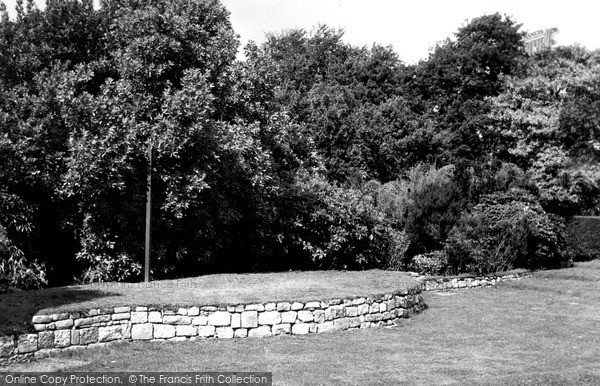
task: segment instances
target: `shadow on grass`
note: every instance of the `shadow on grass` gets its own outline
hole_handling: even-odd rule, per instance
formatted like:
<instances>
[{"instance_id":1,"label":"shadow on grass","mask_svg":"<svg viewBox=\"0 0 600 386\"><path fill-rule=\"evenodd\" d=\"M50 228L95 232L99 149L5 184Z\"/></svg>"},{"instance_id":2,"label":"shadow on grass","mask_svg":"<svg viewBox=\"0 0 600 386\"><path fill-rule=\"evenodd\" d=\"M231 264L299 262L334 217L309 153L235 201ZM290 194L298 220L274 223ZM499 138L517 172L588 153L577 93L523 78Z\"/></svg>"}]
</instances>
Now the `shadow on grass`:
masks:
<instances>
[{"instance_id":1,"label":"shadow on grass","mask_svg":"<svg viewBox=\"0 0 600 386\"><path fill-rule=\"evenodd\" d=\"M0 336L25 333L34 331L33 326L31 323L32 316L43 310L82 302L108 296L120 296L122 295L106 291L85 289L74 287L63 287L61 288L52 288L43 290L23 291L0 294Z\"/></svg>"}]
</instances>

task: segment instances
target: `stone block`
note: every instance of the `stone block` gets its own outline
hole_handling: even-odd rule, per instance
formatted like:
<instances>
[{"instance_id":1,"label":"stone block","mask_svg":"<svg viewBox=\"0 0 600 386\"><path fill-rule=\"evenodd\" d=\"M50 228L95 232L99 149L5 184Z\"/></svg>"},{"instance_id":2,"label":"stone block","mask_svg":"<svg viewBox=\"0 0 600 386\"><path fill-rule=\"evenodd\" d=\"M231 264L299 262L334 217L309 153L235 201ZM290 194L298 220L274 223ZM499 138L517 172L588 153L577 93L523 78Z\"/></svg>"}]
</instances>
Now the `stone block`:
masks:
<instances>
[{"instance_id":1,"label":"stone block","mask_svg":"<svg viewBox=\"0 0 600 386\"><path fill-rule=\"evenodd\" d=\"M345 307L342 305L335 305L328 307L325 311L325 319L329 321L330 320L336 319L345 316Z\"/></svg>"},{"instance_id":2,"label":"stone block","mask_svg":"<svg viewBox=\"0 0 600 386\"><path fill-rule=\"evenodd\" d=\"M148 322L151 323L161 323L163 322L163 318L161 312L159 311L151 311L149 312L148 313Z\"/></svg>"},{"instance_id":3,"label":"stone block","mask_svg":"<svg viewBox=\"0 0 600 386\"><path fill-rule=\"evenodd\" d=\"M54 332L52 331L47 331L45 332L40 332L38 335L38 349L46 349L53 348L54 346Z\"/></svg>"},{"instance_id":4,"label":"stone block","mask_svg":"<svg viewBox=\"0 0 600 386\"><path fill-rule=\"evenodd\" d=\"M146 312L148 311L148 307L144 306L136 306L135 309L135 311L140 312Z\"/></svg>"},{"instance_id":5,"label":"stone block","mask_svg":"<svg viewBox=\"0 0 600 386\"><path fill-rule=\"evenodd\" d=\"M263 304L251 304L245 306L245 311L257 311L261 312L265 310L265 308Z\"/></svg>"},{"instance_id":6,"label":"stone block","mask_svg":"<svg viewBox=\"0 0 600 386\"><path fill-rule=\"evenodd\" d=\"M299 302L293 302L291 306L291 310L294 311L302 310L304 308L304 304Z\"/></svg>"},{"instance_id":7,"label":"stone block","mask_svg":"<svg viewBox=\"0 0 600 386\"><path fill-rule=\"evenodd\" d=\"M209 312L213 312L218 310L218 308L214 306L202 306L201 309L203 311Z\"/></svg>"},{"instance_id":8,"label":"stone block","mask_svg":"<svg viewBox=\"0 0 600 386\"><path fill-rule=\"evenodd\" d=\"M275 311L276 309L276 303L272 302L270 302L265 304L265 311Z\"/></svg>"},{"instance_id":9,"label":"stone block","mask_svg":"<svg viewBox=\"0 0 600 386\"><path fill-rule=\"evenodd\" d=\"M71 319L66 319L64 320L56 321L55 324L57 330L64 329L69 329L74 326L74 321Z\"/></svg>"},{"instance_id":10,"label":"stone block","mask_svg":"<svg viewBox=\"0 0 600 386\"><path fill-rule=\"evenodd\" d=\"M122 306L124 307L116 307L114 308L114 312L115 314L124 313L129 313L130 311L130 307L126 306Z\"/></svg>"},{"instance_id":11,"label":"stone block","mask_svg":"<svg viewBox=\"0 0 600 386\"><path fill-rule=\"evenodd\" d=\"M361 323L358 317L344 317L346 318L342 318L334 320L334 328L337 330L346 330L350 328L355 328L359 327Z\"/></svg>"},{"instance_id":12,"label":"stone block","mask_svg":"<svg viewBox=\"0 0 600 386\"><path fill-rule=\"evenodd\" d=\"M137 324L148 323L148 313L144 311L133 311L135 312L131 312L131 315L130 320L132 324Z\"/></svg>"},{"instance_id":13,"label":"stone block","mask_svg":"<svg viewBox=\"0 0 600 386\"><path fill-rule=\"evenodd\" d=\"M369 313L369 309L370 309L369 305L365 303L358 305L358 314L361 315L365 315Z\"/></svg>"},{"instance_id":14,"label":"stone block","mask_svg":"<svg viewBox=\"0 0 600 386\"><path fill-rule=\"evenodd\" d=\"M261 325L273 325L281 323L281 316L279 312L275 311L266 311L258 314L258 324Z\"/></svg>"},{"instance_id":15,"label":"stone block","mask_svg":"<svg viewBox=\"0 0 600 386\"><path fill-rule=\"evenodd\" d=\"M301 310L303 311L298 311L297 317L300 321L305 323L310 322L312 322L314 319L313 314L311 311L305 310Z\"/></svg>"},{"instance_id":16,"label":"stone block","mask_svg":"<svg viewBox=\"0 0 600 386\"><path fill-rule=\"evenodd\" d=\"M295 323L297 318L297 312L295 311L287 311L281 313L281 322L284 323Z\"/></svg>"},{"instance_id":17,"label":"stone block","mask_svg":"<svg viewBox=\"0 0 600 386\"><path fill-rule=\"evenodd\" d=\"M177 312L177 314L185 316L188 316L188 309L186 308L179 308Z\"/></svg>"},{"instance_id":18,"label":"stone block","mask_svg":"<svg viewBox=\"0 0 600 386\"><path fill-rule=\"evenodd\" d=\"M230 327L216 327L216 329L215 334L217 338L222 339L230 339L234 337L234 330Z\"/></svg>"},{"instance_id":19,"label":"stone block","mask_svg":"<svg viewBox=\"0 0 600 386\"><path fill-rule=\"evenodd\" d=\"M198 329L198 336L201 337L211 337L215 335L215 330L216 330L214 326L206 325L208 326L199 326Z\"/></svg>"},{"instance_id":20,"label":"stone block","mask_svg":"<svg viewBox=\"0 0 600 386\"><path fill-rule=\"evenodd\" d=\"M153 338L153 324L147 323L145 324L136 324L132 325L131 332L131 336L133 340L149 340Z\"/></svg>"},{"instance_id":21,"label":"stone block","mask_svg":"<svg viewBox=\"0 0 600 386\"><path fill-rule=\"evenodd\" d=\"M111 315L111 318L113 321L128 320L130 319L130 313L128 312L124 313L116 313Z\"/></svg>"},{"instance_id":22,"label":"stone block","mask_svg":"<svg viewBox=\"0 0 600 386\"><path fill-rule=\"evenodd\" d=\"M304 307L304 309L320 309L321 307L321 303L317 301L310 301L312 302L307 302Z\"/></svg>"},{"instance_id":23,"label":"stone block","mask_svg":"<svg viewBox=\"0 0 600 386\"><path fill-rule=\"evenodd\" d=\"M122 339L122 329L121 325L113 325L115 326L99 327L98 330L98 342L105 342Z\"/></svg>"},{"instance_id":24,"label":"stone block","mask_svg":"<svg viewBox=\"0 0 600 386\"><path fill-rule=\"evenodd\" d=\"M35 331L45 331L47 327L47 324L34 324L34 327Z\"/></svg>"},{"instance_id":25,"label":"stone block","mask_svg":"<svg viewBox=\"0 0 600 386\"><path fill-rule=\"evenodd\" d=\"M88 317L90 318L83 318L75 319L74 321L74 325L76 328L89 326L93 324L92 317Z\"/></svg>"},{"instance_id":26,"label":"stone block","mask_svg":"<svg viewBox=\"0 0 600 386\"><path fill-rule=\"evenodd\" d=\"M23 334L25 335L20 335L17 339L16 353L20 354L29 353L37 351L38 347L38 338L37 334Z\"/></svg>"},{"instance_id":27,"label":"stone block","mask_svg":"<svg viewBox=\"0 0 600 386\"><path fill-rule=\"evenodd\" d=\"M187 315L190 316L198 316L200 312L200 311L199 307L190 307L188 310Z\"/></svg>"},{"instance_id":28,"label":"stone block","mask_svg":"<svg viewBox=\"0 0 600 386\"><path fill-rule=\"evenodd\" d=\"M128 324L122 324L121 326L123 339L131 339L131 324L127 323Z\"/></svg>"},{"instance_id":29,"label":"stone block","mask_svg":"<svg viewBox=\"0 0 600 386\"><path fill-rule=\"evenodd\" d=\"M315 322L317 323L321 323L325 321L325 311L323 310L316 310L314 311L313 312L313 317Z\"/></svg>"},{"instance_id":30,"label":"stone block","mask_svg":"<svg viewBox=\"0 0 600 386\"><path fill-rule=\"evenodd\" d=\"M357 306L365 303L366 302L365 298L356 298L351 301L351 305L353 305Z\"/></svg>"},{"instance_id":31,"label":"stone block","mask_svg":"<svg viewBox=\"0 0 600 386\"><path fill-rule=\"evenodd\" d=\"M14 338L11 336L0 336L0 357L6 357L10 356L14 352L15 346Z\"/></svg>"},{"instance_id":32,"label":"stone block","mask_svg":"<svg viewBox=\"0 0 600 386\"><path fill-rule=\"evenodd\" d=\"M271 327L267 325L264 325L259 327L251 329L248 332L248 337L252 338L255 337L264 337L271 336Z\"/></svg>"},{"instance_id":33,"label":"stone block","mask_svg":"<svg viewBox=\"0 0 600 386\"><path fill-rule=\"evenodd\" d=\"M241 315L237 313L235 313L231 315L231 327L235 329L240 328L241 326Z\"/></svg>"},{"instance_id":34,"label":"stone block","mask_svg":"<svg viewBox=\"0 0 600 386\"><path fill-rule=\"evenodd\" d=\"M374 313L378 313L380 308L379 303L374 303L370 305L369 313L373 314Z\"/></svg>"},{"instance_id":35,"label":"stone block","mask_svg":"<svg viewBox=\"0 0 600 386\"><path fill-rule=\"evenodd\" d=\"M244 328L234 329L234 337L237 338L244 338L248 336L248 330Z\"/></svg>"},{"instance_id":36,"label":"stone block","mask_svg":"<svg viewBox=\"0 0 600 386\"><path fill-rule=\"evenodd\" d=\"M158 324L154 326L153 337L156 339L167 339L175 337L176 331L176 327L173 325Z\"/></svg>"},{"instance_id":37,"label":"stone block","mask_svg":"<svg viewBox=\"0 0 600 386\"><path fill-rule=\"evenodd\" d=\"M79 345L80 341L80 330L71 330L70 335L70 342L72 346L75 345ZM56 337L55 340L56 342Z\"/></svg>"},{"instance_id":38,"label":"stone block","mask_svg":"<svg viewBox=\"0 0 600 386\"><path fill-rule=\"evenodd\" d=\"M291 332L291 324L286 323L284 324L277 324L272 327L272 333L274 336L279 335L286 334L290 334Z\"/></svg>"},{"instance_id":39,"label":"stone block","mask_svg":"<svg viewBox=\"0 0 600 386\"><path fill-rule=\"evenodd\" d=\"M354 317L358 316L358 307L356 306L347 306L346 309L346 315L350 317Z\"/></svg>"},{"instance_id":40,"label":"stone block","mask_svg":"<svg viewBox=\"0 0 600 386\"><path fill-rule=\"evenodd\" d=\"M32 323L37 324L45 324L49 323L53 321L52 317L48 315L34 315L32 318Z\"/></svg>"},{"instance_id":41,"label":"stone block","mask_svg":"<svg viewBox=\"0 0 600 386\"><path fill-rule=\"evenodd\" d=\"M291 330L292 334L300 335L309 333L310 324L304 323L297 323L293 325Z\"/></svg>"},{"instance_id":42,"label":"stone block","mask_svg":"<svg viewBox=\"0 0 600 386\"><path fill-rule=\"evenodd\" d=\"M68 319L70 318L70 315L67 313L56 313L58 314L53 314L52 317L53 321L58 321Z\"/></svg>"},{"instance_id":43,"label":"stone block","mask_svg":"<svg viewBox=\"0 0 600 386\"><path fill-rule=\"evenodd\" d=\"M334 322L332 321L328 321L321 323L317 324L317 332L319 333L328 332L334 330Z\"/></svg>"},{"instance_id":44,"label":"stone block","mask_svg":"<svg viewBox=\"0 0 600 386\"><path fill-rule=\"evenodd\" d=\"M197 334L197 328L196 326L188 325L177 325L176 328L176 336L184 336L189 337L196 336Z\"/></svg>"},{"instance_id":45,"label":"stone block","mask_svg":"<svg viewBox=\"0 0 600 386\"><path fill-rule=\"evenodd\" d=\"M291 304L287 302L280 302L278 303L277 304L277 311L290 311L291 309Z\"/></svg>"},{"instance_id":46,"label":"stone block","mask_svg":"<svg viewBox=\"0 0 600 386\"><path fill-rule=\"evenodd\" d=\"M189 316L177 315L163 315L162 319L164 324L184 325L191 324L191 320L192 320Z\"/></svg>"},{"instance_id":47,"label":"stone block","mask_svg":"<svg viewBox=\"0 0 600 386\"><path fill-rule=\"evenodd\" d=\"M208 316L202 315L198 315L200 316L192 317L192 323L190 324L197 326L204 326L208 324Z\"/></svg>"},{"instance_id":48,"label":"stone block","mask_svg":"<svg viewBox=\"0 0 600 386\"><path fill-rule=\"evenodd\" d=\"M54 346L60 348L68 347L71 343L72 339L71 338L71 331L69 330L58 330L54 332ZM75 344L79 344L79 339L77 339L77 343ZM78 336L79 335L79 331L77 331Z\"/></svg>"},{"instance_id":49,"label":"stone block","mask_svg":"<svg viewBox=\"0 0 600 386\"><path fill-rule=\"evenodd\" d=\"M100 324L105 323L111 320L111 315L100 315L92 317L92 324ZM58 325L59 321L58 323L57 321L57 327Z\"/></svg>"},{"instance_id":50,"label":"stone block","mask_svg":"<svg viewBox=\"0 0 600 386\"><path fill-rule=\"evenodd\" d=\"M92 327L88 328L82 329L80 331L80 343L81 345L85 345L98 342L98 336L99 328L97 327Z\"/></svg>"},{"instance_id":51,"label":"stone block","mask_svg":"<svg viewBox=\"0 0 600 386\"><path fill-rule=\"evenodd\" d=\"M229 312L223 311L219 311L209 314L208 319L208 324L214 326L230 326L231 324L231 315Z\"/></svg>"},{"instance_id":52,"label":"stone block","mask_svg":"<svg viewBox=\"0 0 600 386\"><path fill-rule=\"evenodd\" d=\"M257 311L245 311L241 313L241 327L244 328L254 328L258 327L258 315Z\"/></svg>"}]
</instances>

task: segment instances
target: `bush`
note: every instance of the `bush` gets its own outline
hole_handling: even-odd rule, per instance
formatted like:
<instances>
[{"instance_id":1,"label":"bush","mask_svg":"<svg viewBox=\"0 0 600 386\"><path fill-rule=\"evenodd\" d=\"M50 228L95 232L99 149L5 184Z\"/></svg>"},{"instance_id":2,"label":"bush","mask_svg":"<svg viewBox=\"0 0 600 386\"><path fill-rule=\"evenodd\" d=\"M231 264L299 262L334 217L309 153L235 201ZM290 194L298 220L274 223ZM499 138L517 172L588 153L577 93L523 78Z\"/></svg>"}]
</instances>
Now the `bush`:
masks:
<instances>
[{"instance_id":1,"label":"bush","mask_svg":"<svg viewBox=\"0 0 600 386\"><path fill-rule=\"evenodd\" d=\"M483 197L481 203L474 207L471 213L464 214L456 227L452 230L445 247L448 257L449 269L452 273L469 272L486 273L509 270L515 268L526 268L531 269L563 267L567 264L564 249L564 237L560 222L549 216L534 197L519 189L513 189L505 193L490 194Z\"/></svg>"},{"instance_id":2,"label":"bush","mask_svg":"<svg viewBox=\"0 0 600 386\"><path fill-rule=\"evenodd\" d=\"M569 220L566 227L566 246L575 261L586 261L596 259L600 257L600 217L594 216L576 216Z\"/></svg>"},{"instance_id":3,"label":"bush","mask_svg":"<svg viewBox=\"0 0 600 386\"><path fill-rule=\"evenodd\" d=\"M458 181L456 169L452 164L438 169L429 165L418 165L410 170L406 180L394 181L384 184L379 191L377 202L378 209L386 214L398 229L404 229L408 237L409 242L404 261L405 268L410 263L410 259L415 255L441 249L449 231L460 217L461 211L466 204L468 194Z\"/></svg>"},{"instance_id":4,"label":"bush","mask_svg":"<svg viewBox=\"0 0 600 386\"><path fill-rule=\"evenodd\" d=\"M423 254L417 255L413 258L409 267L411 271L414 271L426 275L441 275L445 273L447 269L448 263L448 257L445 251L441 250Z\"/></svg>"}]
</instances>

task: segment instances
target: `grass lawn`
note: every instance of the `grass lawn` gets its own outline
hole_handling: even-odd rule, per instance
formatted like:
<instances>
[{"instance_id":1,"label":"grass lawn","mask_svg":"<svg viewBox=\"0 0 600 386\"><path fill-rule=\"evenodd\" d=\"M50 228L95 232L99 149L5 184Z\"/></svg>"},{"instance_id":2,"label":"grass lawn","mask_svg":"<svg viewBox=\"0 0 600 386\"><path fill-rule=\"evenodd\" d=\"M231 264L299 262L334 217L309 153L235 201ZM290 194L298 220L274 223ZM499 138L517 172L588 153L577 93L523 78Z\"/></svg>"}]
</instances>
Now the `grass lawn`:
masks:
<instances>
[{"instance_id":1,"label":"grass lawn","mask_svg":"<svg viewBox=\"0 0 600 386\"><path fill-rule=\"evenodd\" d=\"M28 332L30 319L36 313L54 313L64 311L88 310L94 308L111 308L117 306L152 306L169 307L201 305L245 304L254 302L323 300L335 298L376 295L390 293L417 283L405 273L379 270L367 271L319 271L241 274L218 274L184 279L157 281L149 283L102 283L89 285L64 287L33 291L24 291L0 295L0 335L15 332Z\"/></svg>"},{"instance_id":2,"label":"grass lawn","mask_svg":"<svg viewBox=\"0 0 600 386\"><path fill-rule=\"evenodd\" d=\"M283 336L263 339L211 340L177 343L132 343L113 347L87 350L76 354L65 354L53 359L78 364L70 370L98 371L273 371L276 385L335 384L473 384L508 385L553 384L600 385L600 261L577 264L575 268L537 273L534 278L501 284L498 288L483 288L425 294L425 298L430 308L422 314L406 320L398 327L360 330L301 336ZM43 366L43 362L23 366Z\"/></svg>"}]
</instances>

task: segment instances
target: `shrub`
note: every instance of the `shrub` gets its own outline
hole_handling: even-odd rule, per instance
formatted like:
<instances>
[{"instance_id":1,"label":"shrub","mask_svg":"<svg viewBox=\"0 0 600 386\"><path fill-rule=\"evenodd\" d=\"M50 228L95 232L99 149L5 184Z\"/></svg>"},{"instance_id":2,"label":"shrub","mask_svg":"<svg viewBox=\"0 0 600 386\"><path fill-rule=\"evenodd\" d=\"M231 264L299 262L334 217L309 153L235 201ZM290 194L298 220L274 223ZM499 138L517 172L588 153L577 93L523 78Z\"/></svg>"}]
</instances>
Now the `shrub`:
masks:
<instances>
[{"instance_id":1,"label":"shrub","mask_svg":"<svg viewBox=\"0 0 600 386\"><path fill-rule=\"evenodd\" d=\"M414 256L409 267L411 271L415 271L421 274L430 275L440 275L445 273L447 269L448 263L448 257L445 251L441 250L442 251L435 251Z\"/></svg>"},{"instance_id":2,"label":"shrub","mask_svg":"<svg viewBox=\"0 0 600 386\"><path fill-rule=\"evenodd\" d=\"M575 261L585 261L595 259L600 257L600 217L594 216L575 216L567 222L566 233L566 244L567 248L572 255Z\"/></svg>"},{"instance_id":3,"label":"shrub","mask_svg":"<svg viewBox=\"0 0 600 386\"><path fill-rule=\"evenodd\" d=\"M444 248L448 255L449 270L453 273L468 272L487 273L508 270L519 267L531 269L561 267L567 264L563 248L564 240L560 222L549 216L534 197L519 189L512 189L507 192L490 194L483 197L480 203L469 213L464 214L456 227L452 231Z\"/></svg>"},{"instance_id":4,"label":"shrub","mask_svg":"<svg viewBox=\"0 0 600 386\"><path fill-rule=\"evenodd\" d=\"M405 267L410 263L410 259L415 255L441 249L449 231L460 217L460 213L467 201L467 192L460 184L456 175L456 169L452 164L441 168L423 164L410 169L407 180L394 181L384 184L379 191L377 203L379 210L386 214L398 229L404 229L409 239L409 246L406 252L404 263Z\"/></svg>"}]
</instances>

